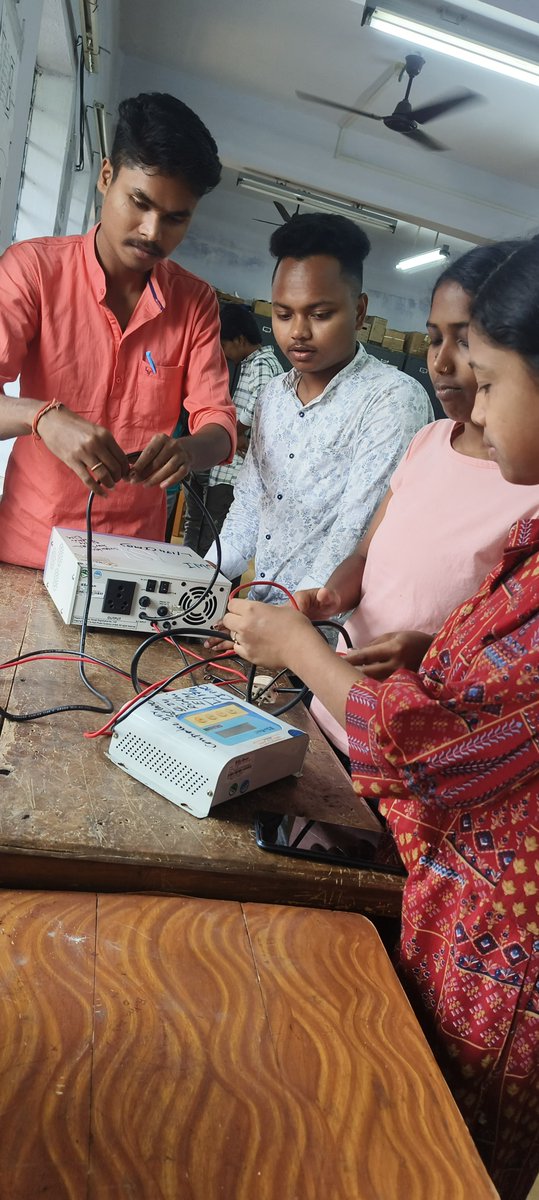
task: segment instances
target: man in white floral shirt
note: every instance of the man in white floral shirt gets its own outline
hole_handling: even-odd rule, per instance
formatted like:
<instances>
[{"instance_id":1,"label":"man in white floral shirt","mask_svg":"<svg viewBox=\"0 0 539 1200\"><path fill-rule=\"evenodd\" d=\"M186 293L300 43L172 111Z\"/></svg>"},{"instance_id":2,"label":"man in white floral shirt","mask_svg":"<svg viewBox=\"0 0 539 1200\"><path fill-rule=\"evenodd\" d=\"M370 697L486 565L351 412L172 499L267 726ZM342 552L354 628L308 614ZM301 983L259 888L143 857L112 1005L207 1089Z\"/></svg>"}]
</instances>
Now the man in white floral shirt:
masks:
<instances>
[{"instance_id":1,"label":"man in white floral shirt","mask_svg":"<svg viewBox=\"0 0 539 1200\"><path fill-rule=\"evenodd\" d=\"M253 593L255 599L281 603L287 598L270 584L281 583L290 591L322 586L340 561L353 550L365 532L413 435L434 417L426 391L414 379L368 355L356 339L367 310L367 297L363 292L363 261L371 248L367 236L356 224L345 217L315 213L296 216L273 233L269 249L277 259L272 292L274 338L293 366L291 371L269 381L257 403L249 448L235 485L234 501L221 530L222 571L231 579L241 574L254 557L256 579L268 582ZM215 543L206 557L215 562Z\"/></svg>"}]
</instances>

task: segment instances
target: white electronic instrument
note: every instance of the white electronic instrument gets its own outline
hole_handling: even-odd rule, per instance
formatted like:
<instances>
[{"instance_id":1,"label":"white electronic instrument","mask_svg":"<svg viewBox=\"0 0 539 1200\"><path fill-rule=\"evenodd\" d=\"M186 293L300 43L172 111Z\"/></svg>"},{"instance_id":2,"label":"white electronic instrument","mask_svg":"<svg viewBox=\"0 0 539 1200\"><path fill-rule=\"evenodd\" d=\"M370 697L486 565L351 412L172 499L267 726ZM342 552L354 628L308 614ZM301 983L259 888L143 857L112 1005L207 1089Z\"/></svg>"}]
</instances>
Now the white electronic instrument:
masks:
<instances>
[{"instance_id":1,"label":"white electronic instrument","mask_svg":"<svg viewBox=\"0 0 539 1200\"><path fill-rule=\"evenodd\" d=\"M87 625L150 634L152 621L158 620L161 629L213 627L225 613L231 583L220 573L208 594L204 596L214 573L213 569L194 552L182 546L96 533L92 535L92 595ZM87 596L87 541L85 532L54 527L51 534L44 572L44 583L66 624L81 624Z\"/></svg>"},{"instance_id":2,"label":"white electronic instrument","mask_svg":"<svg viewBox=\"0 0 539 1200\"><path fill-rule=\"evenodd\" d=\"M196 817L206 817L211 807L287 776L301 771L309 740L306 733L287 724L279 718L225 692L215 685L207 684L161 694L141 705L118 724L113 732L108 753L109 758L127 773Z\"/></svg>"}]
</instances>

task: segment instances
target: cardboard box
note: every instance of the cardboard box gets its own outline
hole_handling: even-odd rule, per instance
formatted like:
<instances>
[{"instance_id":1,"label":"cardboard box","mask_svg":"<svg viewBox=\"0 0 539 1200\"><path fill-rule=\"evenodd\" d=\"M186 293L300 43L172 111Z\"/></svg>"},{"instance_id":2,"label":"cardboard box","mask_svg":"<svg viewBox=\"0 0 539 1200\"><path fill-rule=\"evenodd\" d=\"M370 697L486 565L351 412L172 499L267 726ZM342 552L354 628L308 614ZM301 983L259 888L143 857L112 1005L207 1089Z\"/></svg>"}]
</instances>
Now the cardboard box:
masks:
<instances>
[{"instance_id":1,"label":"cardboard box","mask_svg":"<svg viewBox=\"0 0 539 1200\"><path fill-rule=\"evenodd\" d=\"M270 302L263 301L259 300L255 300L253 306L253 311L260 315L271 317L272 313L272 307Z\"/></svg>"},{"instance_id":2,"label":"cardboard box","mask_svg":"<svg viewBox=\"0 0 539 1200\"><path fill-rule=\"evenodd\" d=\"M382 346L386 348L398 351L402 351L404 349L405 337L405 333L398 330L387 328L383 338Z\"/></svg>"},{"instance_id":3,"label":"cardboard box","mask_svg":"<svg viewBox=\"0 0 539 1200\"><path fill-rule=\"evenodd\" d=\"M220 304L231 303L235 303L241 305L250 307L250 302L239 297L219 290L220 289L215 289L218 300Z\"/></svg>"},{"instance_id":4,"label":"cardboard box","mask_svg":"<svg viewBox=\"0 0 539 1200\"><path fill-rule=\"evenodd\" d=\"M368 342L372 323L372 319L367 317L364 322L362 326L358 331L357 336L360 343L364 344Z\"/></svg>"},{"instance_id":5,"label":"cardboard box","mask_svg":"<svg viewBox=\"0 0 539 1200\"><path fill-rule=\"evenodd\" d=\"M406 353L417 356L426 357L427 351L430 344L430 339L427 333L411 332L406 334L404 346Z\"/></svg>"},{"instance_id":6,"label":"cardboard box","mask_svg":"<svg viewBox=\"0 0 539 1200\"><path fill-rule=\"evenodd\" d=\"M381 345L387 328L387 319L376 316L371 317L371 325L369 339L373 343Z\"/></svg>"}]
</instances>

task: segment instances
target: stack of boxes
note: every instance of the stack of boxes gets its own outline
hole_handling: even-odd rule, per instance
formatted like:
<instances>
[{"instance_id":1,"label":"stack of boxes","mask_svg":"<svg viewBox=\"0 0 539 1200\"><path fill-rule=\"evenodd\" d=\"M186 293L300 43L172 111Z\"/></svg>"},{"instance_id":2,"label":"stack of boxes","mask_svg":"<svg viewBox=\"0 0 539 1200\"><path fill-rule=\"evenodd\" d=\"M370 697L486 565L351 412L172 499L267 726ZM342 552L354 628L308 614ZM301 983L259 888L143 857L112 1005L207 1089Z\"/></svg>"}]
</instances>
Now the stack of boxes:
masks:
<instances>
[{"instance_id":1,"label":"stack of boxes","mask_svg":"<svg viewBox=\"0 0 539 1200\"><path fill-rule=\"evenodd\" d=\"M375 315L367 316L359 334L359 341L364 344L376 345L386 349L422 357L426 357L430 339L427 334L416 332L406 332L388 327L386 319Z\"/></svg>"}]
</instances>

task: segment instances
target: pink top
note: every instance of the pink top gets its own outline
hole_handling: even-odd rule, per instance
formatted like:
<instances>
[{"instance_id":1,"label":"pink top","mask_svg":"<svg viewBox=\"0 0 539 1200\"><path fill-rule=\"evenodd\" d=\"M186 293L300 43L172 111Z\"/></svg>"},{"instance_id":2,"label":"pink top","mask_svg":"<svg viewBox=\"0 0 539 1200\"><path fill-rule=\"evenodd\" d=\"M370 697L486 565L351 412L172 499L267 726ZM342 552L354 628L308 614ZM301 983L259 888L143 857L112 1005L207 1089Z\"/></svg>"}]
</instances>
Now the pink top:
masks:
<instances>
[{"instance_id":1,"label":"pink top","mask_svg":"<svg viewBox=\"0 0 539 1200\"><path fill-rule=\"evenodd\" d=\"M416 630L436 634L448 614L474 592L502 555L510 526L520 517L539 516L539 486L516 486L504 480L495 462L462 455L450 445L456 425L448 420L439 420L418 431L390 481L392 495L384 517L371 542L364 571L361 602L345 625L355 647L360 647L379 635L400 630ZM348 755L348 740L344 730L315 697L310 709L314 718L335 745ZM346 648L341 638L338 650Z\"/></svg>"},{"instance_id":2,"label":"pink top","mask_svg":"<svg viewBox=\"0 0 539 1200\"><path fill-rule=\"evenodd\" d=\"M141 451L156 432L172 433L184 405L188 412L191 434L212 422L223 426L230 435L233 452L236 442L235 410L229 398L227 365L220 346L220 326L216 296L210 286L170 260L157 263L124 332L105 301L106 279L95 253L95 228L84 236L34 239L10 247L0 259L0 386L20 376L20 395L47 403L55 398L83 417L110 430L125 453ZM17 439L8 463L0 512L0 560L42 568L52 525L84 529L88 491L75 474L40 443L28 436ZM166 491L121 483L105 498L95 498L92 516L94 527L99 531L160 540L164 535L166 519ZM150 351L157 371L153 373L145 356Z\"/></svg>"}]
</instances>

